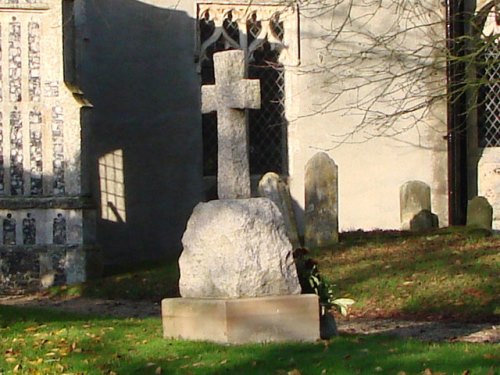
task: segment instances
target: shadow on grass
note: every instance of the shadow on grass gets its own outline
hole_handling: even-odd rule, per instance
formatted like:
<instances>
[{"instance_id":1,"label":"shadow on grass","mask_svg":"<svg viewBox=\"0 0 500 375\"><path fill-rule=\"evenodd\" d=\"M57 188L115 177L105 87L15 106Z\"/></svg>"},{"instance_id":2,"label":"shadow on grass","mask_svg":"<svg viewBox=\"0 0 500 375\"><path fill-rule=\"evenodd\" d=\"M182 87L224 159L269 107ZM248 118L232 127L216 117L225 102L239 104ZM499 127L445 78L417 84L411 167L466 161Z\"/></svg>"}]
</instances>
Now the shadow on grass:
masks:
<instances>
[{"instance_id":1,"label":"shadow on grass","mask_svg":"<svg viewBox=\"0 0 500 375\"><path fill-rule=\"evenodd\" d=\"M301 375L326 373L345 374L365 374L382 373L393 374L403 371L409 374L419 374L429 367L433 372L462 373L467 370L474 374L486 374L498 358L493 353L494 347L490 345L428 343L379 335L363 336L340 336L328 342L324 341L310 344L262 344L231 346L162 339L160 319L110 319L52 312L35 309L24 309L0 306L0 330L9 327L3 331L0 340L13 346L12 352L21 352L22 348L32 347L32 352L23 351L23 370L43 370L47 373L52 373L51 364L34 362L29 359L43 357L55 345L68 345L74 341L79 351L71 351L57 362L68 372L82 372L88 374L116 373L121 374L156 374L159 366L164 374L287 374L296 368ZM1 364L4 357L0 357L0 366L7 370L15 364ZM37 325L35 330L28 329ZM68 332L61 335L60 331Z\"/></svg>"},{"instance_id":2,"label":"shadow on grass","mask_svg":"<svg viewBox=\"0 0 500 375\"><path fill-rule=\"evenodd\" d=\"M330 251L313 251L312 256L317 257L321 272L337 287L341 296L347 295L358 301L369 315L440 319L458 319L464 321L487 321L495 323L500 321L498 310L500 299L495 287L499 270L498 265L494 260L500 246L500 237L484 237L489 233L461 228L452 228L419 234L393 232L349 233L344 234L343 243Z\"/></svg>"},{"instance_id":3,"label":"shadow on grass","mask_svg":"<svg viewBox=\"0 0 500 375\"><path fill-rule=\"evenodd\" d=\"M0 328L4 327L8 327L15 323L16 324L20 324L24 323L31 324L39 324L65 322L86 322L97 318L91 315L65 312L39 307L17 306L0 305ZM102 316L104 317L99 317L99 320L108 320L110 321L117 318Z\"/></svg>"},{"instance_id":4,"label":"shadow on grass","mask_svg":"<svg viewBox=\"0 0 500 375\"><path fill-rule=\"evenodd\" d=\"M403 371L409 374L420 374L427 368L448 373L462 373L466 370L476 373L483 373L494 364L493 360L486 361L482 352L460 355L468 350L462 344L453 348L448 345L426 344L411 341L403 341L383 336L367 338L338 338L326 344L286 344L250 345L231 347L225 347L209 344L170 344L175 347L175 353L167 356L159 356L155 353L149 353L148 358L168 374L282 374L299 373L303 375L328 373L349 374L397 373ZM154 368L148 371L146 361L136 360L117 367L118 373L154 373ZM161 349L161 344L157 349Z\"/></svg>"},{"instance_id":5,"label":"shadow on grass","mask_svg":"<svg viewBox=\"0 0 500 375\"><path fill-rule=\"evenodd\" d=\"M50 289L50 294L54 296L78 296L91 298L138 300L150 301L158 303L164 298L170 298L179 297L179 291L178 287L179 273L178 262L176 258L175 260L167 260L137 264L124 265L107 269L103 278L92 280L85 283L72 286L68 286L54 287Z\"/></svg>"}]
</instances>

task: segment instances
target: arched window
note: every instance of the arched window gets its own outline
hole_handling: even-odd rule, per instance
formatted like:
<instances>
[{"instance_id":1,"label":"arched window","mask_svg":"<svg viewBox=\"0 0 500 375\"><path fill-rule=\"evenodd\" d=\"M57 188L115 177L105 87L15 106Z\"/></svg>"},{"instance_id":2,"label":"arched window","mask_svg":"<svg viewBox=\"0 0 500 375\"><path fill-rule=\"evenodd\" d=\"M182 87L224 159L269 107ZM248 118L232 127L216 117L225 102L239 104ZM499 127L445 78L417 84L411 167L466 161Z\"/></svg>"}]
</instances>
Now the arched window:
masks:
<instances>
[{"instance_id":1,"label":"arched window","mask_svg":"<svg viewBox=\"0 0 500 375\"><path fill-rule=\"evenodd\" d=\"M283 53L288 47L285 41L285 25L289 9L279 9L275 6L225 5L199 4L198 9L199 63L202 85L214 84L214 76L213 53L233 49L241 49L246 52L247 70L248 78L261 80L261 110L249 110L248 117L250 174L259 175L272 171L282 175L287 174L287 123L285 111L285 71L282 61ZM203 138L204 176L212 176L217 174L217 118L214 112L202 116Z\"/></svg>"}]
</instances>

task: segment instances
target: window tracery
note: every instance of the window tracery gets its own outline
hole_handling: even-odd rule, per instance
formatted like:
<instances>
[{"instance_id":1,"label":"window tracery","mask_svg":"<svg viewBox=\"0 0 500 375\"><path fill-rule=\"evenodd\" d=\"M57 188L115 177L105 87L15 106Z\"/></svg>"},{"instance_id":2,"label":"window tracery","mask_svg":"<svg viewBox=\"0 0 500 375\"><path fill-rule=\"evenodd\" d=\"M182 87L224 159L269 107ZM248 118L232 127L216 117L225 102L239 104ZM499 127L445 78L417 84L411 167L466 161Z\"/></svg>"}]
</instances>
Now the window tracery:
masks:
<instances>
[{"instance_id":1,"label":"window tracery","mask_svg":"<svg viewBox=\"0 0 500 375\"><path fill-rule=\"evenodd\" d=\"M260 110L250 110L248 115L249 127L250 173L256 176L271 171L285 175L287 171L286 123L285 110L285 65L295 65L298 61L297 9L275 5L198 3L198 24L199 46L198 63L203 85L214 83L213 54L219 51L234 49L245 50L246 56L248 77L261 80L262 106ZM204 176L216 175L217 163L217 127L215 114L204 114L203 119Z\"/></svg>"}]
</instances>

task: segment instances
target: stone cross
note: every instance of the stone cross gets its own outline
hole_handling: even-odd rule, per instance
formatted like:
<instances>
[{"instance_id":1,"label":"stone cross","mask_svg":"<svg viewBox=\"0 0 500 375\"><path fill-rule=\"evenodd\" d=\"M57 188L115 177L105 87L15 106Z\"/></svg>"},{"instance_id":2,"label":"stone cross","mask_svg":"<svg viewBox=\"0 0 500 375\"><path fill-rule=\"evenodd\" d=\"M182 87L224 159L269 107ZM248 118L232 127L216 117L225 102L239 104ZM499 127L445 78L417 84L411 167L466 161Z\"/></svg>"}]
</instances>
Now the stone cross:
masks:
<instances>
[{"instance_id":1,"label":"stone cross","mask_svg":"<svg viewBox=\"0 0 500 375\"><path fill-rule=\"evenodd\" d=\"M245 112L245 108L259 109L261 100L260 95L260 81L244 79L245 67L245 53L241 49L214 53L215 77L216 84L202 86L202 113L217 111L218 135L218 199L250 198L250 177L248 155L248 136Z\"/></svg>"}]
</instances>

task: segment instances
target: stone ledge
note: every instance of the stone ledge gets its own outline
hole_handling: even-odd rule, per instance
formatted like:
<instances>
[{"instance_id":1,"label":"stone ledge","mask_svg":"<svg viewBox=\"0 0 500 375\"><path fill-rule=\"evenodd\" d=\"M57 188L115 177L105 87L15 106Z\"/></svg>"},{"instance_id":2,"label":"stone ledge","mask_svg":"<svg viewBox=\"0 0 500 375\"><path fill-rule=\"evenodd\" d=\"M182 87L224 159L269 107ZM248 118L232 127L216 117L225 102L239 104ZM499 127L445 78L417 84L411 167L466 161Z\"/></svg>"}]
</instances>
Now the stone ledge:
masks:
<instances>
[{"instance_id":1,"label":"stone ledge","mask_svg":"<svg viewBox=\"0 0 500 375\"><path fill-rule=\"evenodd\" d=\"M95 205L89 197L76 196L54 197L26 197L13 196L7 197L0 198L0 209L10 210L23 209L95 209Z\"/></svg>"},{"instance_id":2,"label":"stone ledge","mask_svg":"<svg viewBox=\"0 0 500 375\"><path fill-rule=\"evenodd\" d=\"M319 329L319 307L317 295L312 294L304 295L277 296L235 299L210 299L178 298L162 300L162 318L164 338L203 341L231 344L296 341L303 342L314 342L320 338Z\"/></svg>"},{"instance_id":3,"label":"stone ledge","mask_svg":"<svg viewBox=\"0 0 500 375\"><path fill-rule=\"evenodd\" d=\"M10 3L6 4L0 4L0 11L45 11L50 9L49 5L45 3L36 3L32 4L28 3Z\"/></svg>"}]
</instances>

